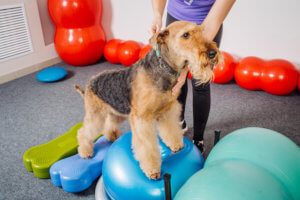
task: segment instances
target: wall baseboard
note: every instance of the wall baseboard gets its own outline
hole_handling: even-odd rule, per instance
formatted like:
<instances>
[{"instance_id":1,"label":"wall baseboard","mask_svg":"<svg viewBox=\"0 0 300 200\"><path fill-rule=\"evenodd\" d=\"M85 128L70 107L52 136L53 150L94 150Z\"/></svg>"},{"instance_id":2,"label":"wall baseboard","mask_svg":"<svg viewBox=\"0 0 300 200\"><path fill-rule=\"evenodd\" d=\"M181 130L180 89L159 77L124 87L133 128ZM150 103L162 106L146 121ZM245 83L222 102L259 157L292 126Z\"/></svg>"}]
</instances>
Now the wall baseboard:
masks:
<instances>
[{"instance_id":1,"label":"wall baseboard","mask_svg":"<svg viewBox=\"0 0 300 200\"><path fill-rule=\"evenodd\" d=\"M51 65L56 64L62 61L59 57L56 57L49 60L33 65L16 71L5 75L4 76L0 76L0 84L2 84L19 78L32 73L38 71L47 67Z\"/></svg>"}]
</instances>

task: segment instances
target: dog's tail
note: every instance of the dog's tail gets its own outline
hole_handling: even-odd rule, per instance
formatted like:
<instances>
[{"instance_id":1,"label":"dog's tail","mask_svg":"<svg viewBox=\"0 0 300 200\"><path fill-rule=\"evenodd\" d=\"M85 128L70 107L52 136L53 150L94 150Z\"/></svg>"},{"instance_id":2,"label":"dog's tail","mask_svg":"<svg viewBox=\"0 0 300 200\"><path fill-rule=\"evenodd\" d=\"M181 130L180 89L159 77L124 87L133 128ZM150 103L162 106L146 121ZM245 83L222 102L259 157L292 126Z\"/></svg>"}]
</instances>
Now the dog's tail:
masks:
<instances>
[{"instance_id":1,"label":"dog's tail","mask_svg":"<svg viewBox=\"0 0 300 200\"><path fill-rule=\"evenodd\" d=\"M79 86L78 85L74 85L75 91L76 89L78 93L84 98L84 94L85 94L84 90Z\"/></svg>"}]
</instances>

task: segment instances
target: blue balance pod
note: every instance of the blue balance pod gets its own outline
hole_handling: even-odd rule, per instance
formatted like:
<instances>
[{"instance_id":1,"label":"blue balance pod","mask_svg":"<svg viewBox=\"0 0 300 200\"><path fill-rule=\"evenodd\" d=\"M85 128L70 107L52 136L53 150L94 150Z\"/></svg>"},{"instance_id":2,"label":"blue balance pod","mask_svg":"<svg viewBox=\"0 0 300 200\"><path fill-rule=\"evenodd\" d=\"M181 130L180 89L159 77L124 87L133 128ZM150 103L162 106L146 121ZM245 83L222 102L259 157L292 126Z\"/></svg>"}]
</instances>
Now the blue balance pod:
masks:
<instances>
[{"instance_id":1,"label":"blue balance pod","mask_svg":"<svg viewBox=\"0 0 300 200\"><path fill-rule=\"evenodd\" d=\"M50 67L40 71L37 75L37 80L38 80L42 82L54 82L62 79L67 75L67 71L65 69L58 67Z\"/></svg>"},{"instance_id":2,"label":"blue balance pod","mask_svg":"<svg viewBox=\"0 0 300 200\"><path fill-rule=\"evenodd\" d=\"M50 170L50 174L53 184L58 187L62 187L65 191L70 192L79 192L84 190L88 188L96 178L100 176L102 171L102 167L103 161L111 144L103 135L95 143L94 150L94 154L92 158L88 159L84 159L79 156L79 154L66 158L57 162L51 166Z\"/></svg>"},{"instance_id":3,"label":"blue balance pod","mask_svg":"<svg viewBox=\"0 0 300 200\"><path fill-rule=\"evenodd\" d=\"M159 144L162 156L161 177L158 181L148 179L139 167L139 163L135 160L131 146L131 132L125 134L112 144L112 145L108 152L103 165L103 180L106 193L111 199L118 200L138 200L142 199L144 200L149 199L153 200L158 199L164 199L165 194L164 183L162 178L165 173L171 174L171 188L172 196L174 197L176 193L189 177L201 169L202 169L204 162L203 158L200 152L192 142L185 138L184 139L184 148L174 154L160 139Z\"/></svg>"}]
</instances>

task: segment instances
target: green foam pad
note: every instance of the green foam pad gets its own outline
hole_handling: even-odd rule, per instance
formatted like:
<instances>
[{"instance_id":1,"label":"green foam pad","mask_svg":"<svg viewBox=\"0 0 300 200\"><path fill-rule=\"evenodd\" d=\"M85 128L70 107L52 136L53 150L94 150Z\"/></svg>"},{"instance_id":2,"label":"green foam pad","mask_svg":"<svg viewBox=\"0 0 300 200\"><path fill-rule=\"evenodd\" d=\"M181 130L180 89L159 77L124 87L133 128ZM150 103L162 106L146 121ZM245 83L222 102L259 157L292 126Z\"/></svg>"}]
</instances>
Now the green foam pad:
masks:
<instances>
[{"instance_id":1,"label":"green foam pad","mask_svg":"<svg viewBox=\"0 0 300 200\"><path fill-rule=\"evenodd\" d=\"M78 142L77 139L77 131L81 128L83 123L78 123L71 128L68 132L49 142L44 144L33 147L29 149L24 153L23 158L25 166L27 170L33 172L36 177L41 178L50 178L49 170L52 164L64 158L68 157L77 153Z\"/></svg>"}]
</instances>

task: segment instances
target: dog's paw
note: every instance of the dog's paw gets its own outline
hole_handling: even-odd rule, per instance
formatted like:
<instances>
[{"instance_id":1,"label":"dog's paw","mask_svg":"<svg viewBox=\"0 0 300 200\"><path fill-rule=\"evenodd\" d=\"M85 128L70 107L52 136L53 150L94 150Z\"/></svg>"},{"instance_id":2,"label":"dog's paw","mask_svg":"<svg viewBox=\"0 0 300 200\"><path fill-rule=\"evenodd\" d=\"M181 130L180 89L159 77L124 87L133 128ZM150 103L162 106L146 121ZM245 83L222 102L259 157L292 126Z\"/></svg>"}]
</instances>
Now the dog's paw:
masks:
<instances>
[{"instance_id":1,"label":"dog's paw","mask_svg":"<svg viewBox=\"0 0 300 200\"><path fill-rule=\"evenodd\" d=\"M149 179L156 180L160 178L160 170L152 169L153 170L148 170L144 172Z\"/></svg>"},{"instance_id":2,"label":"dog's paw","mask_svg":"<svg viewBox=\"0 0 300 200\"><path fill-rule=\"evenodd\" d=\"M184 146L183 141L181 144L171 145L170 148L172 151L173 152L177 152L183 148Z\"/></svg>"},{"instance_id":3,"label":"dog's paw","mask_svg":"<svg viewBox=\"0 0 300 200\"><path fill-rule=\"evenodd\" d=\"M85 158L90 158L92 157L94 152L92 147L83 146L79 146L78 148L78 152L80 156L80 157Z\"/></svg>"},{"instance_id":4,"label":"dog's paw","mask_svg":"<svg viewBox=\"0 0 300 200\"><path fill-rule=\"evenodd\" d=\"M156 180L156 179L160 178L160 164L156 163L151 163L147 162L149 163L145 163L141 164L140 162L140 167L146 176L150 179Z\"/></svg>"}]
</instances>

